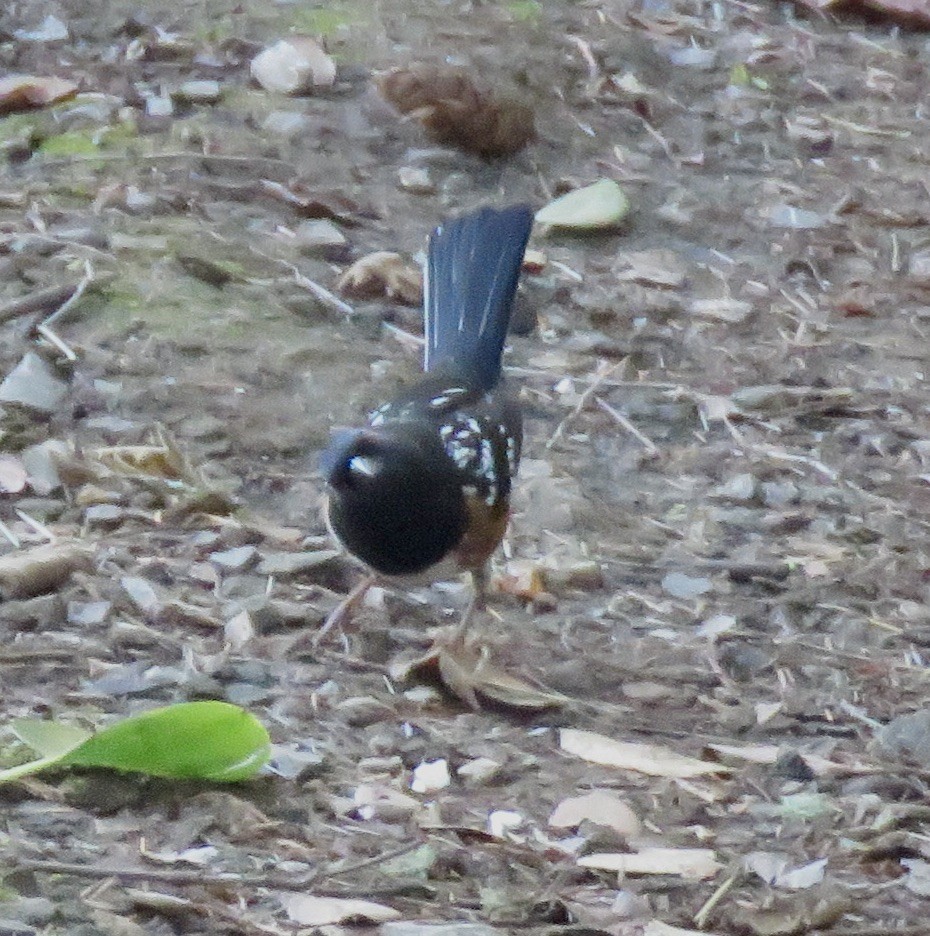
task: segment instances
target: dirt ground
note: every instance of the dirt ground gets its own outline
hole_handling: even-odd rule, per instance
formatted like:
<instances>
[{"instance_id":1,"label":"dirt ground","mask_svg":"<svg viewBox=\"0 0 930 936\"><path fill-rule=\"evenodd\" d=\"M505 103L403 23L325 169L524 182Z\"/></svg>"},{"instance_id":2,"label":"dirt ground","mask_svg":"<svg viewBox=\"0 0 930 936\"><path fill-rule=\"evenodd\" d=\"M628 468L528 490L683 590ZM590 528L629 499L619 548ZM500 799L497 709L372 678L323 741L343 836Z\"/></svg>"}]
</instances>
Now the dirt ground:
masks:
<instances>
[{"instance_id":1,"label":"dirt ground","mask_svg":"<svg viewBox=\"0 0 930 936\"><path fill-rule=\"evenodd\" d=\"M0 69L78 81L77 99L0 118L0 374L10 375L29 353L56 398L43 408L2 404L3 551L81 540L90 559L52 591L0 603L2 721L37 714L94 726L166 703L216 697L248 707L272 732L275 772L240 786L200 786L101 773L54 773L0 788L0 934L253 934L372 929L360 911L338 924L294 896L369 898L381 907L384 935L484 933L739 934L924 934L930 880L927 677L930 485L930 392L926 389L930 311L928 36L886 23L818 18L785 4L625 0L338 4L29 1L0 11ZM326 292L355 258L394 249L414 263L430 228L446 215L483 203L533 203L605 176L622 183L633 209L622 230L590 235L533 234L547 262L524 279L508 368L527 409L526 456L492 610L477 628L490 665L566 698L546 712L499 704L473 712L441 687L399 681L396 660L425 650L433 628L453 620L469 594L462 582L373 595L351 631L316 651L308 639L360 574L325 538L315 457L333 426L352 424L417 371L418 309L386 299L335 303ZM415 61L461 65L533 106L539 139L510 158L489 161L437 146L380 100L371 73ZM261 48L295 31L321 36L339 65L335 85L311 96L280 97L250 83L249 62ZM662 749L668 770L601 765L568 750L566 727ZM189 463L179 481L160 476L168 438ZM412 787L418 766L442 759L450 775ZM574 819L551 815L559 803L596 790ZM219 82L209 101L177 91L195 78ZM75 299L43 337L35 328L81 284ZM26 756L5 727L0 752L6 765ZM343 235L318 244L321 216ZM619 875L603 854L637 859Z\"/></svg>"}]
</instances>

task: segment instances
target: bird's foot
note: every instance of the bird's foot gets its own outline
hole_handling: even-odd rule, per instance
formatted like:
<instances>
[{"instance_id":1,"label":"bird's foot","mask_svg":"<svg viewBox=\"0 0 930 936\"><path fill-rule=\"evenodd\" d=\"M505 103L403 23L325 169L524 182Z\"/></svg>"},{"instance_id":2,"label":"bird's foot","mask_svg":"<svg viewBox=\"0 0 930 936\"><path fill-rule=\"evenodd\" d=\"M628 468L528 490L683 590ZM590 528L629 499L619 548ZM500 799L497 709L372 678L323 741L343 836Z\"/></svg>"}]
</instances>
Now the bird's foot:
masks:
<instances>
[{"instance_id":1,"label":"bird's foot","mask_svg":"<svg viewBox=\"0 0 930 936\"><path fill-rule=\"evenodd\" d=\"M311 641L311 647L316 648L322 644L335 629L342 632L354 617L368 592L376 582L376 576L368 575L355 586L327 617L322 626L313 637Z\"/></svg>"}]
</instances>

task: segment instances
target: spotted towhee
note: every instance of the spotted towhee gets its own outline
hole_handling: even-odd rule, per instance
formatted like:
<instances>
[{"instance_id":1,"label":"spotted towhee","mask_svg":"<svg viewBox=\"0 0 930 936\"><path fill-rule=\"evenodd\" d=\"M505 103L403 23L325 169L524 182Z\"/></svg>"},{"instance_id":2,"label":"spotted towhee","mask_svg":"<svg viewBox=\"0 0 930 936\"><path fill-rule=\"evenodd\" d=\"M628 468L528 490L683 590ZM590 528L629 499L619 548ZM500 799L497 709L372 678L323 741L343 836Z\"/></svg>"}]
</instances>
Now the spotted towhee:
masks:
<instances>
[{"instance_id":1,"label":"spotted towhee","mask_svg":"<svg viewBox=\"0 0 930 936\"><path fill-rule=\"evenodd\" d=\"M521 409L501 378L501 361L521 266L533 219L530 207L519 205L501 209L484 208L443 223L430 236L424 286L425 346L423 377L371 414L365 428L336 431L320 463L328 488L328 522L337 539L374 572L387 576L426 576L436 579L466 571L473 575L474 597L462 625L463 631L474 607L484 600L487 563L506 531L512 482L520 457L522 430Z\"/></svg>"}]
</instances>

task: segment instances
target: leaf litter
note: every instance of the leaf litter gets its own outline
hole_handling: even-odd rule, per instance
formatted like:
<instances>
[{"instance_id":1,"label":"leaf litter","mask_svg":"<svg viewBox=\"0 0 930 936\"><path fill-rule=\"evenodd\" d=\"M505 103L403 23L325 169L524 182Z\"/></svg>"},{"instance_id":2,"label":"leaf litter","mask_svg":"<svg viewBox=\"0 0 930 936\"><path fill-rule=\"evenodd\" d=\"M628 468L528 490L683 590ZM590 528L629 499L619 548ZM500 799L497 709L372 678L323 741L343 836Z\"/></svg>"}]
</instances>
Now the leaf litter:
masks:
<instances>
[{"instance_id":1,"label":"leaf litter","mask_svg":"<svg viewBox=\"0 0 930 936\"><path fill-rule=\"evenodd\" d=\"M393 4L378 9L243 9L203 30L195 10L88 18L67 1L53 21L0 19L18 84L0 91L3 377L28 368L2 412L2 563L24 563L0 606L5 719L36 716L95 726L190 698L241 700L263 718L279 743L279 770L214 803L180 785L86 770L23 778L5 799L4 816L17 843L3 916L25 920L39 898L54 914L19 926L208 928L247 934L297 928L277 894L368 900L402 914L385 927L516 927L549 934L581 927L614 934L908 930L923 925L926 594L926 394L919 346L926 323L925 193L917 176L926 128L915 117L922 38L902 27L741 6L615 11L604 5L487 4L474 12ZM498 589L470 654L429 655L431 687L398 685L392 661L426 656L429 630L461 610L459 585L384 592L333 653L312 652L300 635L319 626L352 584L356 570L326 540L312 458L332 425L350 424L417 370L419 317L390 283L348 302L334 292L340 273L360 257L387 250L403 258L408 303L419 302L416 256L432 223L468 206L522 199L538 208L599 178L620 187L634 209L622 221L580 236L553 228L544 257L528 257L506 364L527 411L527 450ZM326 80L285 98L252 82L251 62L275 37L314 36ZM408 68L427 97L401 118L387 111L371 76ZM616 766L562 751L558 731L586 731L625 746ZM296 233L304 219L328 219L335 251L308 249ZM445 761L449 782L422 795L408 789L415 767ZM410 66L410 41L429 34L430 67ZM595 855L610 855L625 875L576 864ZM7 733L0 740L6 767L22 754ZM436 93L450 65L460 94ZM560 803L577 810L550 826Z\"/></svg>"}]
</instances>

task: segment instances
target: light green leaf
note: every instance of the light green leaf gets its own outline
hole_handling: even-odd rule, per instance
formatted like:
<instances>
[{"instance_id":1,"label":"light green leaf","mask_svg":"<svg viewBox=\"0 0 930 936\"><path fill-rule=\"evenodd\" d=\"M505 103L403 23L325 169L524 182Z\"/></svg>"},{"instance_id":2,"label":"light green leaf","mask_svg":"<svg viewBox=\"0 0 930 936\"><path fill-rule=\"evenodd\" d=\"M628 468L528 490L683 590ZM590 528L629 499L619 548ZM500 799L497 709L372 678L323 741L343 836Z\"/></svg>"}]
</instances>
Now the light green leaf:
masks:
<instances>
[{"instance_id":1,"label":"light green leaf","mask_svg":"<svg viewBox=\"0 0 930 936\"><path fill-rule=\"evenodd\" d=\"M536 213L535 219L538 223L555 227L582 231L615 228L629 213L629 200L617 182L609 179L602 179L597 182L566 194L549 203Z\"/></svg>"},{"instance_id":2,"label":"light green leaf","mask_svg":"<svg viewBox=\"0 0 930 936\"><path fill-rule=\"evenodd\" d=\"M218 701L205 701L180 704L156 709L113 725L99 732L64 757L62 764L111 768L163 777L213 780L227 782L245 779L256 774L270 757L270 740L266 729L254 716L237 706Z\"/></svg>"},{"instance_id":3,"label":"light green leaf","mask_svg":"<svg viewBox=\"0 0 930 936\"><path fill-rule=\"evenodd\" d=\"M22 719L13 723L13 730L21 740L43 755L40 759L1 771L0 782L12 781L52 766L82 766L108 768L176 779L196 779L231 782L247 779L257 773L269 760L270 740L266 729L253 715L235 705L214 700L174 705L156 709L114 724L93 735L79 728L57 722Z\"/></svg>"},{"instance_id":4,"label":"light green leaf","mask_svg":"<svg viewBox=\"0 0 930 936\"><path fill-rule=\"evenodd\" d=\"M91 732L74 725L48 720L23 718L14 720L11 726L14 733L19 739L43 757L60 758L77 747L92 736Z\"/></svg>"}]
</instances>

